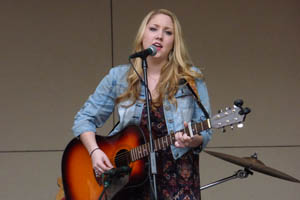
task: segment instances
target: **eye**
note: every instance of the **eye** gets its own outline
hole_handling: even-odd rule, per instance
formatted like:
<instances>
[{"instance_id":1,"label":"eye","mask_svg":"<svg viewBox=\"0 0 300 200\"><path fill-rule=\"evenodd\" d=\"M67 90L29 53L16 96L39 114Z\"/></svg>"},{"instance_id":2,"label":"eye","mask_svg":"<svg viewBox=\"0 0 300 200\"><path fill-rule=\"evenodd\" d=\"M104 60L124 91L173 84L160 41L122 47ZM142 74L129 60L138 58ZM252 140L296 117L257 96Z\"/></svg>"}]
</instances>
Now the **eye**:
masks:
<instances>
[{"instance_id":1,"label":"eye","mask_svg":"<svg viewBox=\"0 0 300 200\"><path fill-rule=\"evenodd\" d=\"M170 31L165 31L167 35L171 36L173 33Z\"/></svg>"},{"instance_id":2,"label":"eye","mask_svg":"<svg viewBox=\"0 0 300 200\"><path fill-rule=\"evenodd\" d=\"M156 31L158 29L154 27L150 27L149 30L152 31Z\"/></svg>"}]
</instances>

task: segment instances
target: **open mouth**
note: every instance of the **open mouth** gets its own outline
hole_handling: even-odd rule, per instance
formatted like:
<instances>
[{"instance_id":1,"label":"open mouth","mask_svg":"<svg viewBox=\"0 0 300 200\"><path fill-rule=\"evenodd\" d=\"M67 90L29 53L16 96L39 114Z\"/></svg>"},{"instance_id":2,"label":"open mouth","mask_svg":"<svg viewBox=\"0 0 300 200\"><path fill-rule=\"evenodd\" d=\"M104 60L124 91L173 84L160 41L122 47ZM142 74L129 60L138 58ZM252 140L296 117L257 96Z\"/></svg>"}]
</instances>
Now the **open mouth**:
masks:
<instances>
[{"instance_id":1,"label":"open mouth","mask_svg":"<svg viewBox=\"0 0 300 200\"><path fill-rule=\"evenodd\" d=\"M159 50L164 47L159 43L155 43L153 45L158 48L156 49Z\"/></svg>"}]
</instances>

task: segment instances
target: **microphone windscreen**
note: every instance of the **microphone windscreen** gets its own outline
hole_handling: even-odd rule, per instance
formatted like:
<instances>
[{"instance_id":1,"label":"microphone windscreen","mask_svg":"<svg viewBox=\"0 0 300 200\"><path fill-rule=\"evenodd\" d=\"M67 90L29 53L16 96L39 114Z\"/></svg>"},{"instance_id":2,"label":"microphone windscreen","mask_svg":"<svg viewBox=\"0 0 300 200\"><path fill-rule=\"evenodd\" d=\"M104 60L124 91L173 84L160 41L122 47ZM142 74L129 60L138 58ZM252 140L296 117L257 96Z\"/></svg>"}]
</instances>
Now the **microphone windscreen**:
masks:
<instances>
[{"instance_id":1,"label":"microphone windscreen","mask_svg":"<svg viewBox=\"0 0 300 200\"><path fill-rule=\"evenodd\" d=\"M155 56L157 52L157 48L153 45L152 45L147 49L151 49L151 53L150 54L151 56Z\"/></svg>"}]
</instances>

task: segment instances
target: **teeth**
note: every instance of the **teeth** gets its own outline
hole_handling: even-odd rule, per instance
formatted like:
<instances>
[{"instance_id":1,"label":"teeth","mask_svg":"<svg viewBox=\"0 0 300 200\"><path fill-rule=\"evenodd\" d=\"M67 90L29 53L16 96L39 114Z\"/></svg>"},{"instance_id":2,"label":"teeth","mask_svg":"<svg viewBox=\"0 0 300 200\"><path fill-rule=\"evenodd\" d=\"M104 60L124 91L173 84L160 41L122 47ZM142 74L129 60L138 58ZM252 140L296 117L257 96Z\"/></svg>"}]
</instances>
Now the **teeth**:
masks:
<instances>
[{"instance_id":1,"label":"teeth","mask_svg":"<svg viewBox=\"0 0 300 200\"><path fill-rule=\"evenodd\" d=\"M152 44L157 47L162 47L162 45L158 44Z\"/></svg>"}]
</instances>

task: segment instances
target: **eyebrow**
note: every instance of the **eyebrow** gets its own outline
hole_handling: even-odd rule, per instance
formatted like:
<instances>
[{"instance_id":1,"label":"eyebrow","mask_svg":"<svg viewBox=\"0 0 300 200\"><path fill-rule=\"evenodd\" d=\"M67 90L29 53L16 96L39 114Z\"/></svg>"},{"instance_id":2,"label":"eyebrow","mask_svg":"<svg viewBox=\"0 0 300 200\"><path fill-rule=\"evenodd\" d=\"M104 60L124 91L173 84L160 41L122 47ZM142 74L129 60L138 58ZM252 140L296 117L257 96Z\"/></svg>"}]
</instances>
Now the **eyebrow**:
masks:
<instances>
[{"instance_id":1,"label":"eyebrow","mask_svg":"<svg viewBox=\"0 0 300 200\"><path fill-rule=\"evenodd\" d=\"M173 30L175 28L172 27L166 26L163 28ZM157 27L160 27L160 25L156 24L150 24L155 26Z\"/></svg>"}]
</instances>

